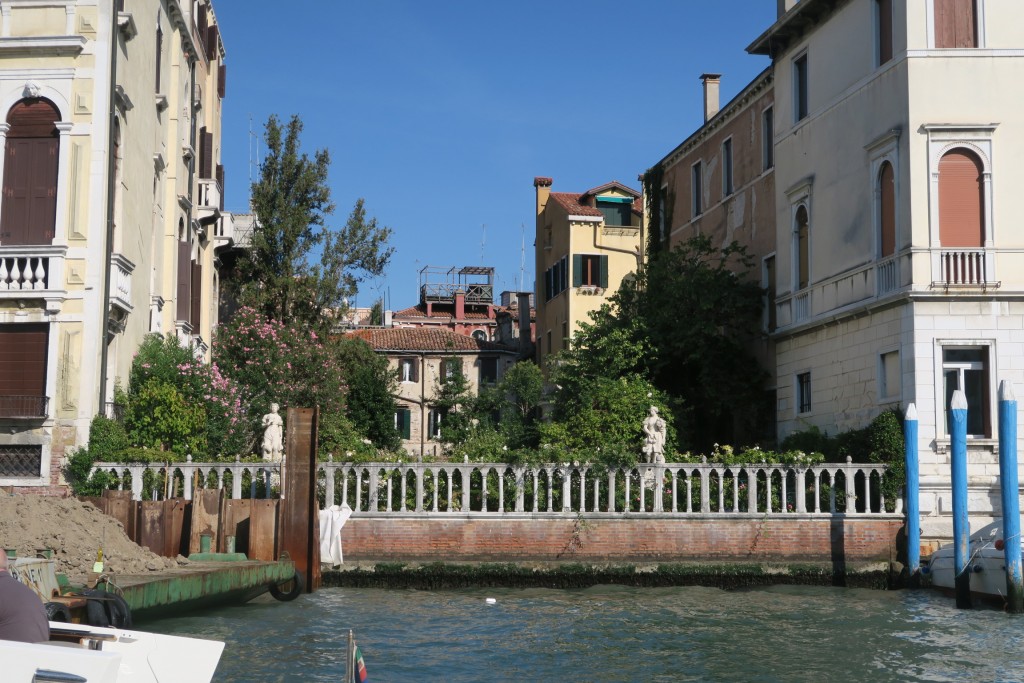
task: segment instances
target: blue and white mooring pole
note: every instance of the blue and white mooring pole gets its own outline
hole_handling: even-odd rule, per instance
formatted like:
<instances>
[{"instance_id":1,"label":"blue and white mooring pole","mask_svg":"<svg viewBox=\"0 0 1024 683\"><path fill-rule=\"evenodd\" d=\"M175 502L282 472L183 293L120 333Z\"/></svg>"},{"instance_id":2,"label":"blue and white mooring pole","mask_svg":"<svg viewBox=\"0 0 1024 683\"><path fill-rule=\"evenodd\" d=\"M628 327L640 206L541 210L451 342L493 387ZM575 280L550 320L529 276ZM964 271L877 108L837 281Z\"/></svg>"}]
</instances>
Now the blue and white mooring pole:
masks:
<instances>
[{"instance_id":1,"label":"blue and white mooring pole","mask_svg":"<svg viewBox=\"0 0 1024 683\"><path fill-rule=\"evenodd\" d=\"M906 499L906 535L908 582L914 586L920 577L920 519L919 486L918 435L918 416L915 404L909 403L904 418Z\"/></svg>"},{"instance_id":2,"label":"blue and white mooring pole","mask_svg":"<svg viewBox=\"0 0 1024 683\"><path fill-rule=\"evenodd\" d=\"M958 389L954 391L950 405L951 467L954 554L955 598L957 608L971 608L970 587L970 574L968 570L969 552L969 528L967 502L967 453L966 444L967 402L964 392Z\"/></svg>"},{"instance_id":3,"label":"blue and white mooring pole","mask_svg":"<svg viewBox=\"0 0 1024 683\"><path fill-rule=\"evenodd\" d=\"M1020 526L1018 461L1017 452L1017 404L1011 383L1003 379L999 389L999 458L1001 495L1003 522L1003 537L1007 591L1006 596L1008 613L1024 613L1024 577L1022 579Z\"/></svg>"}]
</instances>

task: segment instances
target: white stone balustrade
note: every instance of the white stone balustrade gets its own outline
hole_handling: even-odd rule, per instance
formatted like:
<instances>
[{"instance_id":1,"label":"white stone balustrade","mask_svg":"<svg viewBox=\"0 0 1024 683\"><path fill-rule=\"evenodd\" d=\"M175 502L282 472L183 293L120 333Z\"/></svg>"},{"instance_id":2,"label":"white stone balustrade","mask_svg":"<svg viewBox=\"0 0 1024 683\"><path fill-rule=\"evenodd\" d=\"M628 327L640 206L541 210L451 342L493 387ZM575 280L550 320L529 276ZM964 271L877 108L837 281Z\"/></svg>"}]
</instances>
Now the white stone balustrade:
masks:
<instances>
[{"instance_id":1,"label":"white stone balustrade","mask_svg":"<svg viewBox=\"0 0 1024 683\"><path fill-rule=\"evenodd\" d=\"M46 256L0 255L0 291L48 290L49 286L50 258Z\"/></svg>"},{"instance_id":2,"label":"white stone balustrade","mask_svg":"<svg viewBox=\"0 0 1024 683\"><path fill-rule=\"evenodd\" d=\"M869 516L900 514L900 501L895 501L895 512L887 512L881 486L885 465L829 463L806 467L768 464L739 465L675 463L609 469L583 464L514 465L498 463L348 463L322 462L318 464L318 492L322 504L348 504L356 514L389 515L457 514L474 516L511 514L572 515L583 513L616 515L653 514L688 516L748 515L756 517L839 514ZM207 488L224 488L234 498L248 497L256 497L258 481L263 491L280 468L279 464L260 462L195 463L187 462L139 464L96 463L93 469L116 473L122 488L131 488L134 499L141 499L147 470L161 482L169 467L173 475L173 486L152 486L152 495L160 499L167 493L192 499L194 484Z\"/></svg>"}]
</instances>

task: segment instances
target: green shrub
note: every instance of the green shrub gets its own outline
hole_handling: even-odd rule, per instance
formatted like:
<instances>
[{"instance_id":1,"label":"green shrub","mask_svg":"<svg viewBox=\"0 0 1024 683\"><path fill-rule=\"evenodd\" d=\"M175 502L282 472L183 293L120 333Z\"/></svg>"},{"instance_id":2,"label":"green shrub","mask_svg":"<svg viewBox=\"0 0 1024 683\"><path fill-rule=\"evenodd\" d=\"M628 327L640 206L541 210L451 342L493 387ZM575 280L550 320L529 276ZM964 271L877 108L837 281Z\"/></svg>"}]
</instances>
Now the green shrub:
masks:
<instances>
[{"instance_id":1,"label":"green shrub","mask_svg":"<svg viewBox=\"0 0 1024 683\"><path fill-rule=\"evenodd\" d=\"M190 454L199 459L206 454L205 409L202 403L188 402L175 387L158 379L151 379L137 391L132 398L125 421L125 426L130 441L134 445L166 451L172 451L181 455Z\"/></svg>"},{"instance_id":2,"label":"green shrub","mask_svg":"<svg viewBox=\"0 0 1024 683\"><path fill-rule=\"evenodd\" d=\"M105 417L106 416L98 415L91 420L88 452L93 462L117 462L122 452L129 447L130 443L127 432L122 423Z\"/></svg>"}]
</instances>

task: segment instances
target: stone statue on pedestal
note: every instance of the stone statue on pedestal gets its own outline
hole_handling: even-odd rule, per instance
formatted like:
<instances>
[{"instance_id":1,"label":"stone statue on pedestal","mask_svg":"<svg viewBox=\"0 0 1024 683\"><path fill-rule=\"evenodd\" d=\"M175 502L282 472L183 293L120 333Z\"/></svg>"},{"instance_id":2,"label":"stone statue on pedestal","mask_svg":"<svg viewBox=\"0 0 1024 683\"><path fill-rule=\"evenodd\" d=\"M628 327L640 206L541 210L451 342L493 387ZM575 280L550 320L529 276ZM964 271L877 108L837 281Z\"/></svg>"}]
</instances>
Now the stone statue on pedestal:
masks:
<instances>
[{"instance_id":1,"label":"stone statue on pedestal","mask_svg":"<svg viewBox=\"0 0 1024 683\"><path fill-rule=\"evenodd\" d=\"M645 437L643 452L646 463L659 464L665 463L664 453L666 437L666 422L659 416L657 407L651 405L648 416L643 423L643 430Z\"/></svg>"},{"instance_id":2,"label":"stone statue on pedestal","mask_svg":"<svg viewBox=\"0 0 1024 683\"><path fill-rule=\"evenodd\" d=\"M276 403L272 403L270 407L271 412L263 416L262 421L264 432L262 447L262 455L264 460L270 462L278 462L282 460L283 448L283 420L278 413L280 406Z\"/></svg>"}]
</instances>

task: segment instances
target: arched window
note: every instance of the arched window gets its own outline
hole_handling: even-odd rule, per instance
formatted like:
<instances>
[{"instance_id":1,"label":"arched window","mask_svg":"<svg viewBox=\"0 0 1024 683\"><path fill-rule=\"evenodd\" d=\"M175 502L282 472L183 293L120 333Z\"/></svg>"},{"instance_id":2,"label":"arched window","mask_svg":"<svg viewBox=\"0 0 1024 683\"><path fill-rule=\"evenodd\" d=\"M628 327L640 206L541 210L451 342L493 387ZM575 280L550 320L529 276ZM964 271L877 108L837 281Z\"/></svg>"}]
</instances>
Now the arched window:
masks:
<instances>
[{"instance_id":1,"label":"arched window","mask_svg":"<svg viewBox=\"0 0 1024 683\"><path fill-rule=\"evenodd\" d=\"M809 283L809 220L806 206L802 205L797 208L795 224L797 260L797 289L805 289Z\"/></svg>"},{"instance_id":2,"label":"arched window","mask_svg":"<svg viewBox=\"0 0 1024 683\"><path fill-rule=\"evenodd\" d=\"M895 253L896 235L896 215L894 174L892 165L888 162L884 162L880 168L878 179L880 246L880 256L884 258L890 256Z\"/></svg>"},{"instance_id":3,"label":"arched window","mask_svg":"<svg viewBox=\"0 0 1024 683\"><path fill-rule=\"evenodd\" d=\"M0 245L33 245L50 244L55 235L59 138L59 133L55 123L60 120L59 111L54 104L40 97L19 101L7 114L8 129L5 151L2 204L0 204Z\"/></svg>"},{"instance_id":4,"label":"arched window","mask_svg":"<svg viewBox=\"0 0 1024 683\"><path fill-rule=\"evenodd\" d=\"M945 154L939 162L939 224L940 240L943 247L960 247L977 248L984 245L983 165L977 155L967 149L954 149Z\"/></svg>"}]
</instances>

